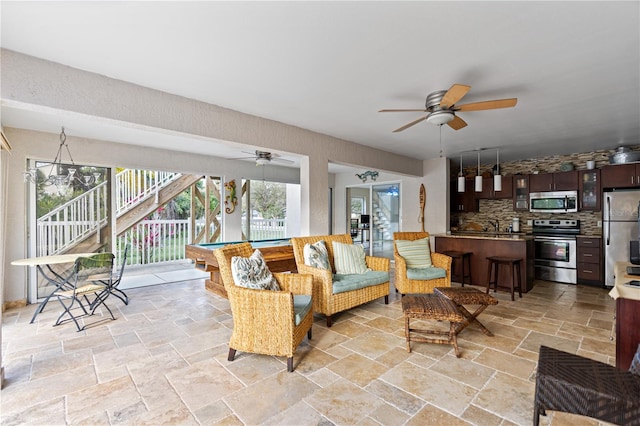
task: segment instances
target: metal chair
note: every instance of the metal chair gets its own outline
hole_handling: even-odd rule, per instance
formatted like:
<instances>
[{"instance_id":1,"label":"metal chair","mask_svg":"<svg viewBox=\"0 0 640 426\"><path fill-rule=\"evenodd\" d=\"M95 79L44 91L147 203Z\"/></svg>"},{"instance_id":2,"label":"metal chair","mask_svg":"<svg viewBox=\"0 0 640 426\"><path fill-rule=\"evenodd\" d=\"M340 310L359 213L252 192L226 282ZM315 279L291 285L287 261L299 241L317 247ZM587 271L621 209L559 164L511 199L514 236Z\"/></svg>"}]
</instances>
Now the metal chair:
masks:
<instances>
[{"instance_id":1,"label":"metal chair","mask_svg":"<svg viewBox=\"0 0 640 426\"><path fill-rule=\"evenodd\" d=\"M103 292L111 294L121 300L127 306L129 302L129 299L126 293L118 287L121 281L127 261L129 249L129 246L127 245L124 252L124 256L119 270L113 273L110 277L105 274L92 275L86 279L89 281L97 282L106 286ZM100 298L108 296L106 295L99 295ZM96 306L91 308L95 311Z\"/></svg>"},{"instance_id":2,"label":"metal chair","mask_svg":"<svg viewBox=\"0 0 640 426\"><path fill-rule=\"evenodd\" d=\"M79 331L85 330L87 324L80 326L78 319L85 316L93 315L99 306L104 306L109 313L112 320L116 320L113 313L105 302L110 292L107 290L111 282L114 256L112 253L100 253L87 257L80 257L75 261L73 273L74 273L73 286L70 290L59 290L54 293L64 310L57 319L54 327L72 320ZM97 283L87 278L99 275L104 278Z\"/></svg>"}]
</instances>

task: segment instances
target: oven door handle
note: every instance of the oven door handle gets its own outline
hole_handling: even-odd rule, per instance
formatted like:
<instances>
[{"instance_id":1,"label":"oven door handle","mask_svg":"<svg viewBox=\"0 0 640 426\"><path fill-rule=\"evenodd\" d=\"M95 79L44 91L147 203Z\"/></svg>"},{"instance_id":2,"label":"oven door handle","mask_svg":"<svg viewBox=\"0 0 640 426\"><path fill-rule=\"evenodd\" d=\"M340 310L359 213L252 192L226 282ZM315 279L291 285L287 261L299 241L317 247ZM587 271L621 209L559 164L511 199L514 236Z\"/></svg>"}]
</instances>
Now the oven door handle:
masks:
<instances>
[{"instance_id":1,"label":"oven door handle","mask_svg":"<svg viewBox=\"0 0 640 426\"><path fill-rule=\"evenodd\" d=\"M568 200L568 196L565 195L564 200L564 210L567 211L569 206Z\"/></svg>"}]
</instances>

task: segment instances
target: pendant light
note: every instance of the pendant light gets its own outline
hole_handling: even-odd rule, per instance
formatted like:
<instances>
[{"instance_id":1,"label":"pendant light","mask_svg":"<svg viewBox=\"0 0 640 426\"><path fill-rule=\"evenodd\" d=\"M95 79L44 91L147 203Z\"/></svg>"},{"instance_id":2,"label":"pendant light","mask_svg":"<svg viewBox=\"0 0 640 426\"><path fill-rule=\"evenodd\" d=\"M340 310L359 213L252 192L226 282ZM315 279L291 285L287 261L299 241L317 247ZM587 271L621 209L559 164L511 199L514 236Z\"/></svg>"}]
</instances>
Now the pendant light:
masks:
<instances>
[{"instance_id":1,"label":"pendant light","mask_svg":"<svg viewBox=\"0 0 640 426\"><path fill-rule=\"evenodd\" d=\"M497 149L497 166L496 173L494 176L494 191L502 191L502 177L500 173L499 158L499 149Z\"/></svg>"},{"instance_id":2,"label":"pendant light","mask_svg":"<svg viewBox=\"0 0 640 426\"><path fill-rule=\"evenodd\" d=\"M465 177L463 171L462 153L460 156L460 170L458 176L457 184L457 188L458 192L462 193L465 192Z\"/></svg>"},{"instance_id":3,"label":"pendant light","mask_svg":"<svg viewBox=\"0 0 640 426\"><path fill-rule=\"evenodd\" d=\"M480 174L480 150L478 150L478 165L477 174L475 178L475 192L482 192L482 185L483 187L482 177Z\"/></svg>"}]
</instances>

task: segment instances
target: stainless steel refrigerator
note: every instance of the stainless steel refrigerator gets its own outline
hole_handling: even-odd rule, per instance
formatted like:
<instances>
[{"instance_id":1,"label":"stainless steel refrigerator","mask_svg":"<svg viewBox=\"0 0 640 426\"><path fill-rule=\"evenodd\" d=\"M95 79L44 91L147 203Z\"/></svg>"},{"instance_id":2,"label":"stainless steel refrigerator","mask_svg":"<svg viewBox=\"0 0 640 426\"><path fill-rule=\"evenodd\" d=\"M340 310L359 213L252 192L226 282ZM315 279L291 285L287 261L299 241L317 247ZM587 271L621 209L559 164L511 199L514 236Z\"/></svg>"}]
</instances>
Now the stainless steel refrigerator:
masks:
<instances>
[{"instance_id":1,"label":"stainless steel refrigerator","mask_svg":"<svg viewBox=\"0 0 640 426\"><path fill-rule=\"evenodd\" d=\"M614 286L615 282L615 263L621 261L630 262L630 240L640 240L638 222L638 211L640 207L640 190L618 190L610 192L604 192L603 207L603 233L605 262L605 286L610 287Z\"/></svg>"}]
</instances>

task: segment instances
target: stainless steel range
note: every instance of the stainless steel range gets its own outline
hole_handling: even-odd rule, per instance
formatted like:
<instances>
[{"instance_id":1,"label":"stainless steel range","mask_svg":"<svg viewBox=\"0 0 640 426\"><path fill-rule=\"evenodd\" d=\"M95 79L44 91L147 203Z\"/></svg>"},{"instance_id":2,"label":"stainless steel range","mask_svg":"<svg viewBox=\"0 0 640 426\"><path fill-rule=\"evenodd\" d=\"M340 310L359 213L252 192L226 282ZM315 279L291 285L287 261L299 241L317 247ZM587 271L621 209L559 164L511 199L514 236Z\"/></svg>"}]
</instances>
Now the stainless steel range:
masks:
<instances>
[{"instance_id":1,"label":"stainless steel range","mask_svg":"<svg viewBox=\"0 0 640 426\"><path fill-rule=\"evenodd\" d=\"M580 232L580 221L571 219L555 220L534 220L533 229L535 252L535 278L573 284L577 284L577 248L576 237Z\"/></svg>"}]
</instances>

